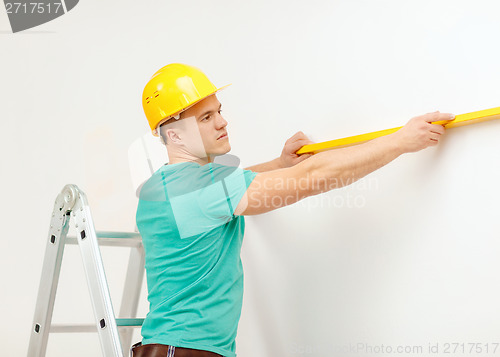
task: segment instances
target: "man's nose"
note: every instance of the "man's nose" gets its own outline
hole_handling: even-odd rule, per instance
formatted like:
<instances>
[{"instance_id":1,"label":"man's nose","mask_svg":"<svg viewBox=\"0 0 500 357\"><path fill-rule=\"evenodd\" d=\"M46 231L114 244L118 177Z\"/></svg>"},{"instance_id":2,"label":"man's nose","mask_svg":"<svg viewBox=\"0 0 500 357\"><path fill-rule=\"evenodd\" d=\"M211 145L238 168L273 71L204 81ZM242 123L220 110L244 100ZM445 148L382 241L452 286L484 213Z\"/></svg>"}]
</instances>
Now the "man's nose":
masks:
<instances>
[{"instance_id":1,"label":"man's nose","mask_svg":"<svg viewBox=\"0 0 500 357\"><path fill-rule=\"evenodd\" d=\"M217 115L216 122L217 129L221 129L227 126L228 122L224 119L222 115L218 113Z\"/></svg>"}]
</instances>

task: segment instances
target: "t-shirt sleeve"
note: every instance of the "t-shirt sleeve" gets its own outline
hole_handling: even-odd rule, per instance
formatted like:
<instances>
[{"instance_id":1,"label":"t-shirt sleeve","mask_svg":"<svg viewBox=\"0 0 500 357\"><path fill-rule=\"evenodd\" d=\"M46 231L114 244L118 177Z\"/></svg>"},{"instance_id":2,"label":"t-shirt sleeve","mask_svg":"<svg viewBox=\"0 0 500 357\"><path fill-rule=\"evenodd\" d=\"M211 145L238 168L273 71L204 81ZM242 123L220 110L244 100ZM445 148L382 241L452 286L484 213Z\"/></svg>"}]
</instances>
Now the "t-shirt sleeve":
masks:
<instances>
[{"instance_id":1,"label":"t-shirt sleeve","mask_svg":"<svg viewBox=\"0 0 500 357\"><path fill-rule=\"evenodd\" d=\"M226 166L217 164L207 164L197 172L196 177L191 178L191 188L187 190L181 195L170 196L170 201L175 220L181 239L204 233L225 224L234 218L234 212L238 204L245 194L247 189L257 174L251 171L242 169L237 167Z\"/></svg>"}]
</instances>

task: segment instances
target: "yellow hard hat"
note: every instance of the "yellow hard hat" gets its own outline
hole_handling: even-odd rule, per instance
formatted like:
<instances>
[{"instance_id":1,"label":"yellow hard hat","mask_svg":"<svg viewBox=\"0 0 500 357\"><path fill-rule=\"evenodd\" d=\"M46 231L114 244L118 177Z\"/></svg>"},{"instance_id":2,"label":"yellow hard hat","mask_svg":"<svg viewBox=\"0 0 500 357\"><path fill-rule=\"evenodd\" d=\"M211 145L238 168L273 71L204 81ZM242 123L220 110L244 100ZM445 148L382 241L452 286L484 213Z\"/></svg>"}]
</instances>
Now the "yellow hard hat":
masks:
<instances>
[{"instance_id":1,"label":"yellow hard hat","mask_svg":"<svg viewBox=\"0 0 500 357\"><path fill-rule=\"evenodd\" d=\"M212 84L205 74L196 67L178 63L174 63L163 67L155 73L146 85L143 92L142 100L143 108L151 129L154 136L159 136L157 129L159 125L171 118L179 119L180 113L207 97L221 90L229 85L219 88Z\"/></svg>"}]
</instances>

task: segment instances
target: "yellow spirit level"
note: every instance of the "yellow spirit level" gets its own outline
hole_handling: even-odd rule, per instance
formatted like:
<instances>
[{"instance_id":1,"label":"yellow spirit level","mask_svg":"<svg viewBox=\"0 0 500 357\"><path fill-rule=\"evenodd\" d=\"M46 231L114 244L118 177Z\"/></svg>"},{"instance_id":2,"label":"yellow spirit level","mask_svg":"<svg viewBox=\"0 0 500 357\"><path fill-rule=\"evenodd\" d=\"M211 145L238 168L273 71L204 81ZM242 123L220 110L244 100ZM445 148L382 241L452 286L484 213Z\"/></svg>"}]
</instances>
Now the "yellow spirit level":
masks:
<instances>
[{"instance_id":1,"label":"yellow spirit level","mask_svg":"<svg viewBox=\"0 0 500 357\"><path fill-rule=\"evenodd\" d=\"M395 127L397 128L388 129L339 139L306 145L299 149L296 153L298 154L311 153L315 153L332 149L356 145L383 136L394 133L403 127ZM480 122L495 119L500 119L500 107L458 115L457 115L453 121L441 121L433 122L433 124L440 124L447 128L451 128Z\"/></svg>"}]
</instances>

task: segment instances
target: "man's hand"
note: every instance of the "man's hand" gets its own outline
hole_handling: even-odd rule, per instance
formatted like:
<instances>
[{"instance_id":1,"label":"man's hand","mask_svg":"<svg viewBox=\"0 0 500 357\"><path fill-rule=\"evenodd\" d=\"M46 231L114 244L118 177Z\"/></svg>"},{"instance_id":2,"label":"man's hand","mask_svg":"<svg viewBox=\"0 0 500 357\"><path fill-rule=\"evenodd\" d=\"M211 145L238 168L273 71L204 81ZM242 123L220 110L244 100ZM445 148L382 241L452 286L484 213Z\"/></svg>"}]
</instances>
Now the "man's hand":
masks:
<instances>
[{"instance_id":1,"label":"man's hand","mask_svg":"<svg viewBox=\"0 0 500 357\"><path fill-rule=\"evenodd\" d=\"M293 166L299 163L312 156L312 154L307 154L297 155L295 152L299 150L302 146L315 143L306 136L303 132L299 131L286 141L280 157L281 166L284 168Z\"/></svg>"},{"instance_id":2,"label":"man's hand","mask_svg":"<svg viewBox=\"0 0 500 357\"><path fill-rule=\"evenodd\" d=\"M441 113L438 111L433 113L429 113L424 115L412 118L405 126L392 135L397 139L399 147L406 153L419 151L430 146L436 146L445 130L444 125L432 124L430 122L443 121L451 121L456 117L452 114L448 113Z\"/></svg>"}]
</instances>

